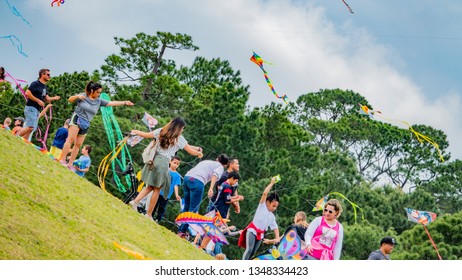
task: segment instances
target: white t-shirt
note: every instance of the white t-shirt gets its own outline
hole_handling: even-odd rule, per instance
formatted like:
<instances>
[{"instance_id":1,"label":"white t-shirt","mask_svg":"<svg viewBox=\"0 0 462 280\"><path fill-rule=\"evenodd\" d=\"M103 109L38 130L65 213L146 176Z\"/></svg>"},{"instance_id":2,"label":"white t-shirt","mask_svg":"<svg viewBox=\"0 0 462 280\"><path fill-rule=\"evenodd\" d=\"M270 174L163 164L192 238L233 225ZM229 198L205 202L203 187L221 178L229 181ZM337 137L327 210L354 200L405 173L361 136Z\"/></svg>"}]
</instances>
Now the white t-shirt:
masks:
<instances>
[{"instance_id":1,"label":"white t-shirt","mask_svg":"<svg viewBox=\"0 0 462 280\"><path fill-rule=\"evenodd\" d=\"M264 203L259 204L254 217L253 220L253 224L259 229L267 231L268 227L272 230L277 229L278 227L274 214L268 210L266 206L266 202L262 202ZM255 230L253 228L249 228L248 231L252 232L253 234L257 235ZM264 235L262 232L261 239L262 237L263 239Z\"/></svg>"},{"instance_id":2,"label":"white t-shirt","mask_svg":"<svg viewBox=\"0 0 462 280\"><path fill-rule=\"evenodd\" d=\"M215 175L218 181L224 171L223 165L220 162L216 161L209 160L205 160L203 161L202 161L193 168L186 173L185 178L187 176L192 177L200 181L205 185L210 181L211 181L212 176Z\"/></svg>"}]
</instances>

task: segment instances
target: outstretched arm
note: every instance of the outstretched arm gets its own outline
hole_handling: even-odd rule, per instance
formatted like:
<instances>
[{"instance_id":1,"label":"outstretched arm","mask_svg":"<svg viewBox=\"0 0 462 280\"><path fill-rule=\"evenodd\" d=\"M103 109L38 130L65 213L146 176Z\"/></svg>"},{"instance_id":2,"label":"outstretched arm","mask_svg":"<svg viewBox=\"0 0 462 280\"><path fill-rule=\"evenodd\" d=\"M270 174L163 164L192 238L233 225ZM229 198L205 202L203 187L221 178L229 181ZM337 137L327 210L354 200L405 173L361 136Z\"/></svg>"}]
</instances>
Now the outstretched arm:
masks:
<instances>
[{"instance_id":1,"label":"outstretched arm","mask_svg":"<svg viewBox=\"0 0 462 280\"><path fill-rule=\"evenodd\" d=\"M154 136L153 132L145 132L137 130L133 130L132 129L131 134L140 136L144 138L154 138Z\"/></svg>"},{"instance_id":2,"label":"outstretched arm","mask_svg":"<svg viewBox=\"0 0 462 280\"><path fill-rule=\"evenodd\" d=\"M264 191L260 200L259 204L265 203L267 196L269 193L272 187L275 183L276 181L276 177L272 177L271 180L270 184L266 187Z\"/></svg>"},{"instance_id":3,"label":"outstretched arm","mask_svg":"<svg viewBox=\"0 0 462 280\"><path fill-rule=\"evenodd\" d=\"M187 144L183 149L191 155L199 157L197 158L202 158L203 156L202 152L202 148L200 147L194 146Z\"/></svg>"},{"instance_id":4,"label":"outstretched arm","mask_svg":"<svg viewBox=\"0 0 462 280\"><path fill-rule=\"evenodd\" d=\"M111 101L106 105L109 106L121 106L125 105L128 106L132 106L135 104L130 101Z\"/></svg>"}]
</instances>

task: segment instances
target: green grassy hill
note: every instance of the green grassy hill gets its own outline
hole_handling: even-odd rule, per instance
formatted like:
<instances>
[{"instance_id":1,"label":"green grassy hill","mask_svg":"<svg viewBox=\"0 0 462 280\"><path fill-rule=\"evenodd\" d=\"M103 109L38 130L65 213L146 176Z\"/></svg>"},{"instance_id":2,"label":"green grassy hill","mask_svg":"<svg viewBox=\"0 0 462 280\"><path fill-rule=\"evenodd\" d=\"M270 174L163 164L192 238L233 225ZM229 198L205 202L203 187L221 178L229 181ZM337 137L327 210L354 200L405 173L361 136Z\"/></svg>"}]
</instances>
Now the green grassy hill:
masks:
<instances>
[{"instance_id":1,"label":"green grassy hill","mask_svg":"<svg viewBox=\"0 0 462 280\"><path fill-rule=\"evenodd\" d=\"M154 223L132 210L121 201L88 181L78 176L37 150L34 146L0 128L0 259L7 260L25 259L30 260L113 260L136 259L133 255L125 252L115 246L114 242L149 259L170 260L188 260L211 259L211 257L177 236L172 232Z\"/></svg>"}]
</instances>

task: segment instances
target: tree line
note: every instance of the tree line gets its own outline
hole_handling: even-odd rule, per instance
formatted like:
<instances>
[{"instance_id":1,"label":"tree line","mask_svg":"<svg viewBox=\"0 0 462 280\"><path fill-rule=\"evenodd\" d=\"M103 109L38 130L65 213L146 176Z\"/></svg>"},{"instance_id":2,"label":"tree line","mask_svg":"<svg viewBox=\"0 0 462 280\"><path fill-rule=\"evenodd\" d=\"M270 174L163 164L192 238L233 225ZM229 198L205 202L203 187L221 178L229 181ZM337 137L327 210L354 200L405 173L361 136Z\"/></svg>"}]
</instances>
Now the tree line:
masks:
<instances>
[{"instance_id":1,"label":"tree line","mask_svg":"<svg viewBox=\"0 0 462 280\"><path fill-rule=\"evenodd\" d=\"M68 97L82 91L89 80L102 82L106 92L115 100L132 100L136 106L113 109L122 130L127 132L133 129L148 130L141 120L145 111L158 118L160 127L176 116L182 116L188 124L183 134L191 144L204 147L204 159L215 159L221 152L239 159L241 166L241 179L239 193L246 197L241 204L241 214L230 213L231 224L243 229L252 219L262 191L273 175L280 174L282 179L275 189L282 199L276 214L281 229L289 225L297 211L305 210L310 220L320 214L311 210L318 199L331 192L340 192L363 209L355 216L352 206L341 198L345 212L340 219L345 228L345 236L341 259L366 259L370 251L377 249L379 240L385 235L396 236L399 243L392 257L396 259L438 259L422 226L408 222L404 207L438 213L438 219L428 227L443 259L462 259L462 209L461 160L451 160L446 133L423 123L412 128L432 138L439 146L444 162L440 160L438 152L430 143L420 143L411 131L360 114L358 104L374 108L361 93L340 89L323 89L301 95L297 100L286 105L276 101L264 107L249 107L248 102L250 93L248 85L243 84L239 70L233 69L228 61L217 58L196 57L191 66L180 66L165 57L171 51L194 51L199 49L189 35L158 32L153 35L138 33L132 38L113 38L120 51L108 56L100 68L91 73L81 72L65 73L51 79L47 85L52 95L60 95L61 99L53 103L53 118L49 130L48 146L50 146L55 132L73 112L73 105L67 102ZM94 167L85 177L98 185L96 170L101 159L111 151L100 114L93 121L86 142L94 147L91 157ZM14 117L23 115L24 99L19 91L7 83L0 83L0 115ZM142 168L141 152L148 143L144 141L130 149L136 171ZM183 175L198 162L185 152L179 152L182 159L179 171ZM106 185L113 195L122 199L125 195L114 186L109 172ZM224 251L230 258L240 258L241 250L235 246L225 246ZM167 209L166 220L172 222L178 213L178 203ZM199 213L204 213L208 202L203 202ZM46 125L46 118L41 118L40 126ZM173 223L166 223L167 227L175 230Z\"/></svg>"}]
</instances>

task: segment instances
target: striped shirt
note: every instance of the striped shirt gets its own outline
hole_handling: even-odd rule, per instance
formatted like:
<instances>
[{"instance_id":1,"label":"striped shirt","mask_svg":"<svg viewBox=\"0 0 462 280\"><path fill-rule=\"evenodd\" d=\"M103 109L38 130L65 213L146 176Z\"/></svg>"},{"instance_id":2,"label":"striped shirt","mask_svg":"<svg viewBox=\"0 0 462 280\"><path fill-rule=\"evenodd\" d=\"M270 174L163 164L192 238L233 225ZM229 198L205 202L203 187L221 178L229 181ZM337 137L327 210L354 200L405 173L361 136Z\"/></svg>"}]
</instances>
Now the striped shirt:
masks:
<instances>
[{"instance_id":1,"label":"striped shirt","mask_svg":"<svg viewBox=\"0 0 462 280\"><path fill-rule=\"evenodd\" d=\"M166 157L170 160L176 153L179 149L184 149L184 148L188 143L186 139L181 135L180 135L175 143L171 146L166 149L164 149L159 145L157 149L157 153ZM155 139L158 139L159 133L160 135L161 128L155 129L152 133Z\"/></svg>"}]
</instances>

